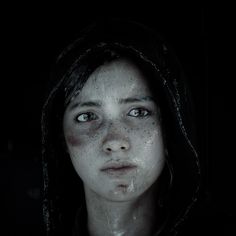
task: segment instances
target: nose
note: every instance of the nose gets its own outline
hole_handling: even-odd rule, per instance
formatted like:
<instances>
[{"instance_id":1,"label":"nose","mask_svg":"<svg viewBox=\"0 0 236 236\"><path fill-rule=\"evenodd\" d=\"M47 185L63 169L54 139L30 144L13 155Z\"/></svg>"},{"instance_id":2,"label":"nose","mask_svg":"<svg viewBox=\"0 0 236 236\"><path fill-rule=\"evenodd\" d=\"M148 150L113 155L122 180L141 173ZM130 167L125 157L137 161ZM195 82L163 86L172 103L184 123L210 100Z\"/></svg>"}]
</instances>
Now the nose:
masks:
<instances>
[{"instance_id":1,"label":"nose","mask_svg":"<svg viewBox=\"0 0 236 236\"><path fill-rule=\"evenodd\" d=\"M113 138L108 138L104 141L103 146L103 151L106 153L110 153L114 152L125 151L129 150L130 146L130 145L129 141L124 138L120 137L115 137Z\"/></svg>"}]
</instances>

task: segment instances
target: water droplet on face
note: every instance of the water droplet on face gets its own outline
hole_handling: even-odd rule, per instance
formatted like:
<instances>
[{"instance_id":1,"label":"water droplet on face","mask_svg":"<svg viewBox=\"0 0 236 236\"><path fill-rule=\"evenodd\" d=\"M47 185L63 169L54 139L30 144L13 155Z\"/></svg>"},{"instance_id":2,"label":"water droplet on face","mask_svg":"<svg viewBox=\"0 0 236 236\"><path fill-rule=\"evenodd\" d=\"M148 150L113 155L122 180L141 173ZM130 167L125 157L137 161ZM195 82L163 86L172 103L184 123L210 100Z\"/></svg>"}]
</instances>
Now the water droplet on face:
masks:
<instances>
[{"instance_id":1,"label":"water droplet on face","mask_svg":"<svg viewBox=\"0 0 236 236\"><path fill-rule=\"evenodd\" d=\"M134 180L132 179L130 184L127 190L129 192L134 192Z\"/></svg>"}]
</instances>

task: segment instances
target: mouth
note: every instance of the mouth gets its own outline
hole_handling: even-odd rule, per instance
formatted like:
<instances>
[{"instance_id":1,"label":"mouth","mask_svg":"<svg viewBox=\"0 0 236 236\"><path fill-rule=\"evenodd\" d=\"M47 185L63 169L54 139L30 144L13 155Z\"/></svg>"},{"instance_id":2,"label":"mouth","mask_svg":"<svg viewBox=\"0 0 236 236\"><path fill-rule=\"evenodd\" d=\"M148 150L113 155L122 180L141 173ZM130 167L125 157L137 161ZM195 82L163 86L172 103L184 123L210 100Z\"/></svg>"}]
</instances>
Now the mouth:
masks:
<instances>
[{"instance_id":1,"label":"mouth","mask_svg":"<svg viewBox=\"0 0 236 236\"><path fill-rule=\"evenodd\" d=\"M130 172L135 170L136 168L137 170L137 166L133 164L129 163L111 163L105 166L100 169L101 171L102 172L109 175L124 175L129 173Z\"/></svg>"}]
</instances>

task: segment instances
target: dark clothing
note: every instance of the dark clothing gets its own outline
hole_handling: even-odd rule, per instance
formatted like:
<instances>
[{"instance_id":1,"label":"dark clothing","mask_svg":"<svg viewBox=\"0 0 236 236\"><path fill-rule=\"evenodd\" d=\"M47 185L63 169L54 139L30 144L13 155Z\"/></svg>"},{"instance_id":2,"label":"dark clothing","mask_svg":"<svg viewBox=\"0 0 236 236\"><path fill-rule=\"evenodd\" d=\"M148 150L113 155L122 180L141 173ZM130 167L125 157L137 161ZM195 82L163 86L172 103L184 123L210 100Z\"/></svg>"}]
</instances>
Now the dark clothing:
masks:
<instances>
[{"instance_id":1,"label":"dark clothing","mask_svg":"<svg viewBox=\"0 0 236 236\"><path fill-rule=\"evenodd\" d=\"M74 225L77 209L85 206L85 202L82 182L74 171L64 147L64 142L62 128L62 120L64 109L72 95L82 88L79 80L85 82L89 75L101 62L103 57L107 57L107 51L116 50L133 58L148 72L149 70L153 92L159 95L165 125L166 143L168 150L168 160L170 173L171 188L167 189L162 200L167 215L163 229L159 235L175 235L184 220L197 199L200 183L200 165L195 145L192 106L185 76L177 59L169 49L168 45L154 32L146 27L133 22L125 22L118 20L112 20L108 22L99 22L94 24L81 33L82 36L64 50L58 58L52 73L52 80L42 114L43 159L44 181L44 211L45 223L48 235L69 235L68 232L84 230L79 235L86 235L86 215L82 214L80 225Z\"/></svg>"}]
</instances>

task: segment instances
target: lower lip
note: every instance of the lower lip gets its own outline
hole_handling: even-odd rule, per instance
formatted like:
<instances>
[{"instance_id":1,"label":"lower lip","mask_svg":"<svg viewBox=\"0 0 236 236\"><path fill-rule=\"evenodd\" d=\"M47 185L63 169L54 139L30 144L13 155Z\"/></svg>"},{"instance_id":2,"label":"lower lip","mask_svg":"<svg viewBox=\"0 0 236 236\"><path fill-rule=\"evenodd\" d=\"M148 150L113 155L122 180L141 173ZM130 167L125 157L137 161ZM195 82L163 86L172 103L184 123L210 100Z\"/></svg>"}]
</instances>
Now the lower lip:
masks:
<instances>
[{"instance_id":1,"label":"lower lip","mask_svg":"<svg viewBox=\"0 0 236 236\"><path fill-rule=\"evenodd\" d=\"M101 171L108 175L114 176L118 176L127 174L135 170L137 168L133 166L132 167L130 166L126 166L128 167L114 168L109 168Z\"/></svg>"}]
</instances>

